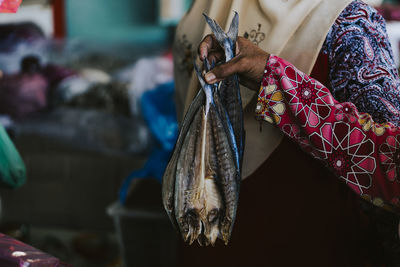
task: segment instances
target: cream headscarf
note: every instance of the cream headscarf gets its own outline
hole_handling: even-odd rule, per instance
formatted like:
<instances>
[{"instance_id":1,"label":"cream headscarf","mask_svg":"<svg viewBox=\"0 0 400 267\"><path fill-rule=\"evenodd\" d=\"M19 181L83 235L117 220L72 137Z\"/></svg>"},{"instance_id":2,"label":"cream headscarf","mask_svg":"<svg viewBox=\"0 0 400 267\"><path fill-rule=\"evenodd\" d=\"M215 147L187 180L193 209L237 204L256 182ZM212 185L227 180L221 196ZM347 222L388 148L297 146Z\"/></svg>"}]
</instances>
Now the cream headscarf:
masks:
<instances>
[{"instance_id":1,"label":"cream headscarf","mask_svg":"<svg viewBox=\"0 0 400 267\"><path fill-rule=\"evenodd\" d=\"M289 61L306 74L310 74L328 32L337 17L341 12L352 0L199 0L194 2L193 6L182 20L178 26L173 49L174 56L177 109L179 120L183 118L184 112L188 107L199 88L197 77L192 73L192 59L196 54L197 46L204 36L210 33L210 29L205 23L202 13L204 12L217 21L226 31L236 10L239 14L239 35L246 36L261 48L269 53L274 54ZM281 142L283 134L270 124L263 124L263 128L260 132L260 123L254 119L254 113L255 105L250 103L255 101L256 97L255 93L243 87L241 89L245 114L246 141L242 174L244 178L251 174L265 161Z\"/></svg>"}]
</instances>

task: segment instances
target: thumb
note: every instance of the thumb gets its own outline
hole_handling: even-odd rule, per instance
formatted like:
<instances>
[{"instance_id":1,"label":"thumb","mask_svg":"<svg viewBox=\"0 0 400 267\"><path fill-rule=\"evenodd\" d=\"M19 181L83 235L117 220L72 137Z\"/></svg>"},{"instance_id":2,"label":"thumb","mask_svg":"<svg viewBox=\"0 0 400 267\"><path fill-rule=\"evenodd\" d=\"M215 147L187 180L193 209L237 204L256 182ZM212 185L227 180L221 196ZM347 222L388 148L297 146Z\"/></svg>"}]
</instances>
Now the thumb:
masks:
<instances>
[{"instance_id":1,"label":"thumb","mask_svg":"<svg viewBox=\"0 0 400 267\"><path fill-rule=\"evenodd\" d=\"M228 62L217 66L207 73L205 75L205 79L208 84L212 84L220 81L226 78L227 77L239 72L240 67L239 66L238 60L240 60L236 57L234 58Z\"/></svg>"}]
</instances>

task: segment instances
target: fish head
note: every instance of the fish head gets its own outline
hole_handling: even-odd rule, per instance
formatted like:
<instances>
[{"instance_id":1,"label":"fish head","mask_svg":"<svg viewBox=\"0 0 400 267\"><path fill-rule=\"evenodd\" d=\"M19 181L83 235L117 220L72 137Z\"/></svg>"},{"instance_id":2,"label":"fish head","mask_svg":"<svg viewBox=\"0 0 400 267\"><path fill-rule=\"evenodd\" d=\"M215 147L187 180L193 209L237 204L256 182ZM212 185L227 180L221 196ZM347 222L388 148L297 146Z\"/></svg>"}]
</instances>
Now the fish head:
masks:
<instances>
[{"instance_id":1,"label":"fish head","mask_svg":"<svg viewBox=\"0 0 400 267\"><path fill-rule=\"evenodd\" d=\"M208 213L207 218L207 222L205 225L204 234L207 238L208 239L210 244L213 245L215 244L216 240L220 233L219 224L220 226L220 221L222 214L222 210L217 208L215 208Z\"/></svg>"},{"instance_id":2,"label":"fish head","mask_svg":"<svg viewBox=\"0 0 400 267\"><path fill-rule=\"evenodd\" d=\"M184 216L179 219L179 223L181 227L181 231L182 237L183 238L185 242L189 242L191 244L198 238L202 231L202 225L199 214L196 210L190 209L192 210L190 210L184 214Z\"/></svg>"}]
</instances>

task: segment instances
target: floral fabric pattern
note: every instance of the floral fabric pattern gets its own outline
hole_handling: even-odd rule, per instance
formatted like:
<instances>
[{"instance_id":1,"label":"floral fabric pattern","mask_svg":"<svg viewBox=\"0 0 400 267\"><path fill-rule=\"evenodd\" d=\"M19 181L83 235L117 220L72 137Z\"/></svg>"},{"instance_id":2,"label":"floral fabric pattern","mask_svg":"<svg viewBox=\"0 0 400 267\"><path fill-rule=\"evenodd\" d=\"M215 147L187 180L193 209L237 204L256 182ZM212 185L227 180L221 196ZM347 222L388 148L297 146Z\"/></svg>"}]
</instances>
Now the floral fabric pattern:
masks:
<instances>
[{"instance_id":1,"label":"floral fabric pattern","mask_svg":"<svg viewBox=\"0 0 400 267\"><path fill-rule=\"evenodd\" d=\"M376 122L381 122L390 121L398 126L400 123L400 86L398 73L394 61L390 43L386 31L386 24L382 16L373 8L362 2L357 0L352 2L340 15L332 26L326 38L322 51L328 55L329 71L329 78L330 84L325 84L330 90L335 99L340 102L344 102L348 101L354 103L359 111L369 113Z\"/></svg>"},{"instance_id":2,"label":"floral fabric pattern","mask_svg":"<svg viewBox=\"0 0 400 267\"><path fill-rule=\"evenodd\" d=\"M391 181L396 181L394 180L400 181L399 177L400 167L400 135L395 136L388 136L385 143L380 146L379 153L379 157L382 163L382 167L386 174L387 178Z\"/></svg>"},{"instance_id":3,"label":"floral fabric pattern","mask_svg":"<svg viewBox=\"0 0 400 267\"><path fill-rule=\"evenodd\" d=\"M335 175L341 179L355 192L377 205L392 208L399 208L400 184L397 180L400 160L400 128L391 122L381 123L376 123L370 114L360 112L352 102L339 102L334 98L329 89L300 71L292 65L279 57L271 55L267 63L258 98L256 113L258 119L267 121L276 125L291 139L298 143L305 151L324 163Z\"/></svg>"},{"instance_id":4,"label":"floral fabric pattern","mask_svg":"<svg viewBox=\"0 0 400 267\"><path fill-rule=\"evenodd\" d=\"M256 113L257 118L274 124L281 129L283 133L300 145L303 150L322 162L354 191L377 206L382 206L400 211L400 81L387 35L385 21L376 10L359 0L355 0L341 13L330 30L321 51L328 55L329 74L327 87L297 69L292 65L279 57L271 55L266 66L258 98Z\"/></svg>"}]
</instances>

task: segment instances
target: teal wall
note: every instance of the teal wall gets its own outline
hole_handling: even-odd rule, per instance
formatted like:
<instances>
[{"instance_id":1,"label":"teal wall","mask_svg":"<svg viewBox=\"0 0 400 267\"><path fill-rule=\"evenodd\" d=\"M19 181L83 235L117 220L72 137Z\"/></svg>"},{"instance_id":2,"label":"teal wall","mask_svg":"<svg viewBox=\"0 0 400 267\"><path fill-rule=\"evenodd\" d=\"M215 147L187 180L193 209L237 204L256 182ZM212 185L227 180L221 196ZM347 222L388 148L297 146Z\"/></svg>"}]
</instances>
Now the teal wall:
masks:
<instances>
[{"instance_id":1,"label":"teal wall","mask_svg":"<svg viewBox=\"0 0 400 267\"><path fill-rule=\"evenodd\" d=\"M65 0L67 28L67 36L71 38L76 38L84 40L107 42L124 42L147 43L158 43L167 42L170 34L170 28L164 27L158 24L158 0Z\"/></svg>"}]
</instances>

